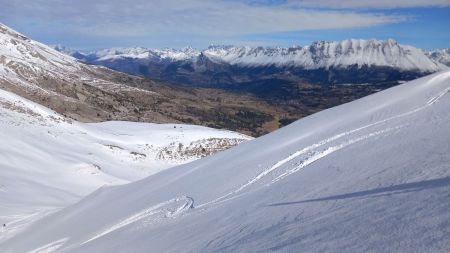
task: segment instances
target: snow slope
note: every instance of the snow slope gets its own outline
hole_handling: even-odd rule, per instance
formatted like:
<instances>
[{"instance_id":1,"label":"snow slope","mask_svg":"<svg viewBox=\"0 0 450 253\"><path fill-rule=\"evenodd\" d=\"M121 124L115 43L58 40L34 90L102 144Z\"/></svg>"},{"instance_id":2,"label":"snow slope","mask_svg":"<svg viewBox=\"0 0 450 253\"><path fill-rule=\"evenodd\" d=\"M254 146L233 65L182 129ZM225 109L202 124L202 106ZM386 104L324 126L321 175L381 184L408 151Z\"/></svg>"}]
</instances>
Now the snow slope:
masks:
<instances>
[{"instance_id":1,"label":"snow slope","mask_svg":"<svg viewBox=\"0 0 450 253\"><path fill-rule=\"evenodd\" d=\"M84 66L78 62L72 57L52 49L41 43L31 40L25 36L0 23L0 78L13 83L16 85L21 85L27 88L39 91L38 87L33 86L32 84L37 75L46 76L50 78L71 78L70 72L75 75L83 70Z\"/></svg>"},{"instance_id":2,"label":"snow slope","mask_svg":"<svg viewBox=\"0 0 450 253\"><path fill-rule=\"evenodd\" d=\"M44 218L0 245L0 251L5 253L24 252L262 252L270 251L291 252L446 252L450 251L450 137L450 70L434 74L310 116L272 133L215 155L163 171L140 181L121 186L103 187L76 204Z\"/></svg>"},{"instance_id":3,"label":"snow slope","mask_svg":"<svg viewBox=\"0 0 450 253\"><path fill-rule=\"evenodd\" d=\"M0 241L9 238L35 220L49 213L73 203L102 186L127 183L142 178L173 166L188 162L237 144L250 138L246 136L231 132L189 125L157 124L122 122L112 122L85 124L70 120L44 107L29 101L9 92L0 89L0 204L0 223L8 224L7 232L1 234Z\"/></svg>"}]
</instances>

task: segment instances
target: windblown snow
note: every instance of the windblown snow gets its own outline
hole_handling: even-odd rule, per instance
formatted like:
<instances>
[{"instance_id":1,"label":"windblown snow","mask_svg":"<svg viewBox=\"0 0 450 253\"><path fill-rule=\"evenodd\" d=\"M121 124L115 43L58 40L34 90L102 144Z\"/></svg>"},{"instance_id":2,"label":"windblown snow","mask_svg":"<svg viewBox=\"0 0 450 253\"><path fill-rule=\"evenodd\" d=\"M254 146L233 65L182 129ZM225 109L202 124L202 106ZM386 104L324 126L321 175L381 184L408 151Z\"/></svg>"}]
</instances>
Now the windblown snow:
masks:
<instances>
[{"instance_id":1,"label":"windblown snow","mask_svg":"<svg viewBox=\"0 0 450 253\"><path fill-rule=\"evenodd\" d=\"M168 169L136 182L119 186L101 188L79 202L53 214L48 215L4 240L0 247L0 252L265 252L270 251L293 252L446 252L450 251L450 155L450 71L443 71L307 117L272 133L209 157ZM110 180L117 178L119 171L112 167L110 173L100 174ZM71 155L57 155L62 159L69 159L83 152L74 150ZM95 131L93 126L79 126L86 132ZM58 166L45 166L58 171ZM23 170L33 170L26 165ZM57 152L66 152L57 147Z\"/></svg>"}]
</instances>

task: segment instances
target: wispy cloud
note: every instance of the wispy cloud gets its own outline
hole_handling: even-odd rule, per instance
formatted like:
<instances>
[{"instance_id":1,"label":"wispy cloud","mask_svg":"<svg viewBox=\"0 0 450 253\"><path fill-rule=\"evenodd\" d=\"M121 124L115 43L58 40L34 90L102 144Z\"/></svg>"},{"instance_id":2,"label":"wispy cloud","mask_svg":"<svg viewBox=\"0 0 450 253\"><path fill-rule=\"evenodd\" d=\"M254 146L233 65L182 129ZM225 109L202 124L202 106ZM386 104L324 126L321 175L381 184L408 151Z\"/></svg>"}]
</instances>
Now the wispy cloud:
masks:
<instances>
[{"instance_id":1,"label":"wispy cloud","mask_svg":"<svg viewBox=\"0 0 450 253\"><path fill-rule=\"evenodd\" d=\"M373 26L404 21L406 17L402 16L367 13L360 13L348 11L309 10L294 8L285 4L270 6L263 4L257 5L243 2L219 0L138 0L131 1L115 0L100 0L96 1L88 0L71 1L61 0L16 0L12 1L6 0L2 5L0 15L12 19L25 17L43 25L61 25L80 33L94 34L98 36L110 36L114 37L151 35L156 36L166 36L176 34L184 35L201 36L207 35L212 37L223 36L237 36L249 34L298 31L316 29L329 29L363 27Z\"/></svg>"},{"instance_id":2,"label":"wispy cloud","mask_svg":"<svg viewBox=\"0 0 450 253\"><path fill-rule=\"evenodd\" d=\"M139 46L162 47L166 46L177 47L188 45L202 47L212 43L242 44L254 39L258 41L262 38L264 44L292 43L282 36L286 34L303 34L323 32L319 39L332 37L322 35L334 32L347 36L354 36L346 31L354 31L382 29L388 27L399 27L403 24L417 25L417 20L424 17L414 9L407 9L413 7L441 7L450 6L450 0L379 0L375 1L361 0L192 0L0 0L0 21L20 31L46 43L60 43L79 48L101 48L115 46ZM396 37L398 30L392 29L382 37ZM446 23L445 17L442 13L439 19ZM428 26L422 30L430 30ZM300 42L291 40L293 44ZM377 36L370 34L366 36Z\"/></svg>"}]
</instances>

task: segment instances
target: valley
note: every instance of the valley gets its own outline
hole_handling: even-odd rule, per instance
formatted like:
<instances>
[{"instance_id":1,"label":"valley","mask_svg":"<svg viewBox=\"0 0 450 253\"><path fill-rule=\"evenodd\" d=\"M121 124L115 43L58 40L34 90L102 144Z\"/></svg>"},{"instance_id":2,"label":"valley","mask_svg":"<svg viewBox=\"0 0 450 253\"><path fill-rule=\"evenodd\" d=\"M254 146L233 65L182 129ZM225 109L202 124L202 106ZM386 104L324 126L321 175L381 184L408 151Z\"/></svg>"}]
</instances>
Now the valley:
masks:
<instances>
[{"instance_id":1,"label":"valley","mask_svg":"<svg viewBox=\"0 0 450 253\"><path fill-rule=\"evenodd\" d=\"M279 110L261 113L255 110L239 111L233 114L239 118L243 115L251 118L251 122L241 122L255 128L262 126L254 136L265 134L294 121L319 111L352 101L410 80L447 68L448 52L444 50L427 53L415 47L400 44L391 39L385 41L377 40L350 40L330 42L319 41L304 47L297 46L287 48L220 46L211 46L203 51L188 47L181 49L151 49L139 47L131 48L114 48L86 53L69 49L62 46L53 46L57 50L72 56L83 62L103 66L134 75L162 81L178 87L219 89L235 96L247 96L263 102L265 106L269 105ZM238 131L244 126L237 126L238 120L232 119L226 124L219 115L211 115L201 121L214 121L230 129Z\"/></svg>"}]
</instances>

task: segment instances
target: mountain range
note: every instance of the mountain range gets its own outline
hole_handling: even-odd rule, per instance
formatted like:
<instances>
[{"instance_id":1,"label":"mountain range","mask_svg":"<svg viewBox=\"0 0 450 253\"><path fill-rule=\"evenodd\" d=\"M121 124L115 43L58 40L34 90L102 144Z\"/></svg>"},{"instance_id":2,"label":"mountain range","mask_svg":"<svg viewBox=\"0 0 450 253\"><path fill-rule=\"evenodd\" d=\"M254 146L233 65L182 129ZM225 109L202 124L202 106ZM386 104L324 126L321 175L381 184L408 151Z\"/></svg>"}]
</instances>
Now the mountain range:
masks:
<instances>
[{"instance_id":1,"label":"mountain range","mask_svg":"<svg viewBox=\"0 0 450 253\"><path fill-rule=\"evenodd\" d=\"M180 50L170 49L151 49L139 47L131 48L115 48L85 53L66 49L60 45L55 48L88 63L102 65L117 70L150 78L172 81L178 84L205 87L217 87L229 90L239 90L252 91L253 84L265 81L292 83L305 82L325 85L350 83L354 84L369 83L373 84L409 80L447 68L449 54L447 50L427 52L412 46L402 45L391 39L385 41L377 40L348 39L341 41L330 42L322 41L306 46L296 46L287 48L220 46L211 46L204 50L198 50L188 47Z\"/></svg>"}]
</instances>

